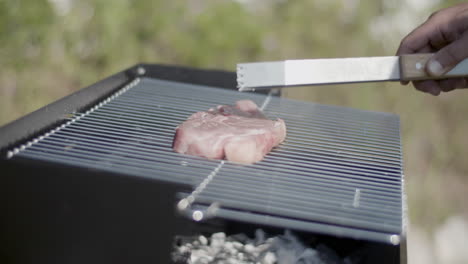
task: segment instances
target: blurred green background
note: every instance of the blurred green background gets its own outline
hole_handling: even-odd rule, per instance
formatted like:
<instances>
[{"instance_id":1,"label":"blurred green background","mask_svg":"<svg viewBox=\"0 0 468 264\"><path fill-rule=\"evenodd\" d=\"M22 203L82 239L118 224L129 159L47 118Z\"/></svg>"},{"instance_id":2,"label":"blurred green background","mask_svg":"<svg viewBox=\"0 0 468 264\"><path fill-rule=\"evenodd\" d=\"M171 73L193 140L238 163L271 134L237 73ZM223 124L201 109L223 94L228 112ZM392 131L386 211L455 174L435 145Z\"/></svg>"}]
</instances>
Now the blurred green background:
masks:
<instances>
[{"instance_id":1,"label":"blurred green background","mask_svg":"<svg viewBox=\"0 0 468 264\"><path fill-rule=\"evenodd\" d=\"M178 0L172 1L100 0L0 0L0 125L4 124L116 72L140 62L174 64L234 71L237 62L307 58L374 56L394 55L401 39L436 10L461 1L415 0L269 0ZM401 116L405 172L411 226L424 233L428 240L432 240L434 232L450 217L455 215L467 219L468 167L467 157L468 151L468 91L455 91L436 97L418 92L411 87L393 83L349 85L301 88L291 88L283 91L286 97L369 110L392 112Z\"/></svg>"}]
</instances>

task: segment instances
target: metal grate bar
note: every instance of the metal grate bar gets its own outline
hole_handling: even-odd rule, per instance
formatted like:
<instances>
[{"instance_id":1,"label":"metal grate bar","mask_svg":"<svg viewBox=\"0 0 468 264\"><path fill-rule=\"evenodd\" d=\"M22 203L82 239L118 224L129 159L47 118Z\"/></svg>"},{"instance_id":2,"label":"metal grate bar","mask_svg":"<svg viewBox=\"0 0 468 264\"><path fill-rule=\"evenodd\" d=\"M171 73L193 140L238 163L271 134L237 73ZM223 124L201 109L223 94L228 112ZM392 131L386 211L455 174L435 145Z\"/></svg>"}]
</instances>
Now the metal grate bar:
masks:
<instances>
[{"instance_id":1,"label":"metal grate bar","mask_svg":"<svg viewBox=\"0 0 468 264\"><path fill-rule=\"evenodd\" d=\"M145 143L154 143L155 138L162 139L157 141L164 143L166 147L170 147L170 141L172 140L172 136L167 136L155 135L153 131L147 131L151 134L147 134L139 132L124 132L127 127L120 125L115 125L115 129L113 124L104 126L105 121L99 121L93 122L88 119L82 122L80 128L81 129L80 133L86 133L97 134L97 136L105 137L109 133L113 133L112 137L118 138L121 140L128 140L129 133L134 137L140 141L145 141ZM380 167L370 167L370 169L365 169L364 164L360 164L358 168L352 168L343 166L339 164L349 165L341 159L341 160L329 157L325 159L320 159L320 155L311 156L309 159L305 159L310 155L303 156L306 161L300 161L286 157L276 156L279 152L274 151L267 159L277 160L281 161L282 167L290 167L294 169L293 165L302 165L305 167L320 169L324 167L329 167L332 169L344 172L360 171L367 175L373 175L385 178L381 175L373 173L375 169L383 169ZM67 133L68 129L63 129L63 133ZM282 152L289 152L286 150L282 149ZM331 163L331 165L326 166L326 163ZM90 121L94 125L89 125ZM338 161L333 163L333 159ZM386 174L391 175L391 172ZM71 132L75 131L73 128Z\"/></svg>"},{"instance_id":2,"label":"metal grate bar","mask_svg":"<svg viewBox=\"0 0 468 264\"><path fill-rule=\"evenodd\" d=\"M343 236L355 239L362 239L380 242L384 242L397 245L401 241L397 235L393 235L386 233L373 231L362 229L358 229L331 225L327 223L304 221L283 216L278 216L259 214L234 210L226 208L220 208L216 214L220 217L245 222L251 222L259 224L276 226L281 228L288 227L294 227L294 229L299 230L343 237ZM201 211L206 211L208 207L202 205L197 208Z\"/></svg>"},{"instance_id":3,"label":"metal grate bar","mask_svg":"<svg viewBox=\"0 0 468 264\"><path fill-rule=\"evenodd\" d=\"M85 129L89 127L91 131L94 127L94 130L99 131L113 132L124 136L128 135L127 133L122 131L127 129L127 126L124 126L117 122L106 120L93 121L92 119L82 120L82 125ZM171 126L161 125L161 129L158 130L159 132L168 131L169 134L165 139L171 141L172 139L173 128L165 128ZM148 134L149 137L162 136L160 135L154 135L154 131L147 129L150 134ZM140 129L144 129L145 127L144 125L140 125ZM140 136L141 132L132 132ZM165 135L165 133L161 133L159 134ZM287 145L292 145L291 143ZM282 152L287 152L286 150Z\"/></svg>"},{"instance_id":4,"label":"metal grate bar","mask_svg":"<svg viewBox=\"0 0 468 264\"><path fill-rule=\"evenodd\" d=\"M321 129L325 128L326 129L335 131L337 129L342 129L344 134L347 130L353 132L357 135L362 135L362 132L366 132L370 136L374 136L377 138L382 138L386 131L382 129L369 127L364 128L358 124L347 125L339 124L346 120L344 119L336 121L311 116L305 120L309 122ZM156 109L161 107L161 103L167 102L168 98L162 96L151 99L146 99L137 103L139 105L135 105L136 102L129 100L128 101L122 100L113 105L119 108L123 105L127 105L130 109L148 110L153 111ZM183 105L185 110L189 110L193 112L205 110L213 106L213 102L210 104L202 104L191 106L193 100L185 100L178 103ZM304 119L298 117L291 114L274 112L270 112L268 109L264 112L271 117L286 116L285 120L297 120L301 125L300 121ZM394 131L390 131L387 140L395 136ZM177 108L173 108L172 111L181 113ZM398 140L398 137L395 137L394 140Z\"/></svg>"},{"instance_id":5,"label":"metal grate bar","mask_svg":"<svg viewBox=\"0 0 468 264\"><path fill-rule=\"evenodd\" d=\"M312 186L305 184L300 185L275 181L269 184L273 185L282 184L281 190L284 192L275 194L279 197L283 196L292 198L291 202L299 200L302 202L308 199L318 202L320 202L320 207L328 204L339 203L341 206L358 207L353 205L355 200L349 198L354 196L356 193L346 186L336 189L341 191L341 193L327 194L327 191L323 189L324 184L319 184ZM399 206L397 197L377 197L376 192L368 189L361 189L358 187L353 187L360 190L360 197L372 198L372 200L361 199L359 207L361 209L372 209L373 213L384 212L391 213L391 216L394 217L393 211ZM253 191L242 198L245 198L249 195L256 197L266 194L274 195L268 189L268 193L265 189L258 189L258 186L251 186L257 181L251 180L227 180L224 178L214 182L210 186L210 188L221 188L227 184L232 184L232 186L226 191L238 195L236 188L245 191L249 190ZM226 173L229 177L233 177L234 173ZM297 192L299 191L306 192L307 195ZM384 202L387 207L380 207ZM274 181L274 179L269 178L268 180Z\"/></svg>"},{"instance_id":6,"label":"metal grate bar","mask_svg":"<svg viewBox=\"0 0 468 264\"><path fill-rule=\"evenodd\" d=\"M178 120L183 120L187 117L181 114L175 113L171 113L171 119L164 116L160 117L156 115L145 117L141 117L141 113L140 109L130 110L125 109L125 107L120 107L120 111L118 115L115 113L115 109L119 109L119 108L104 107L99 110L100 115L104 116L109 117L110 120L124 116L130 118L133 122L140 121L152 122L157 121L164 121L166 122ZM348 135L347 138L336 138L327 134L321 132L315 133L314 130L310 130L303 128L299 125L296 125L297 129L296 130L299 135L312 132L318 137L323 137L325 140L330 138L337 142L352 143L362 143L361 145L371 149L390 150L387 152L394 153L398 153L399 149L393 144L381 143L377 143L380 141L366 140L357 137L353 137ZM361 142L370 142L374 144L367 144Z\"/></svg>"},{"instance_id":7,"label":"metal grate bar","mask_svg":"<svg viewBox=\"0 0 468 264\"><path fill-rule=\"evenodd\" d=\"M127 112L123 110L120 111L119 114L114 114L114 111L110 111L106 113L106 109L100 109L99 116L106 116L107 120L113 120L116 124L124 116L129 118L127 123L137 124L143 126L139 121L150 122L159 121L163 121L168 122L169 120L165 117L159 119L158 117L154 116L142 118L139 117L134 114L127 114ZM305 137L301 136L305 133L300 133L300 129L297 134L298 142L299 146L305 146L304 143L312 142L311 144L315 146L323 146L327 141L326 139L322 140L309 140ZM348 143L347 148L351 150L357 149L356 152L363 153L377 153L372 149L378 149L378 146L367 144L363 144L359 147L348 147L351 145ZM387 152L385 147L381 147L378 153L383 156L396 157L396 158L392 160L397 160L398 154L391 154L392 152L397 153L397 151L393 151ZM326 149L340 149L340 144L336 143L327 143L331 146ZM177 124L183 121L185 118L178 120L174 118L170 121L176 121ZM344 141L344 143L348 142L359 143L357 141L347 140L349 141ZM173 134L173 129L169 133ZM316 138L320 139L318 134ZM331 142L337 142L335 140ZM343 153L346 154L346 152Z\"/></svg>"},{"instance_id":8,"label":"metal grate bar","mask_svg":"<svg viewBox=\"0 0 468 264\"><path fill-rule=\"evenodd\" d=\"M288 177L280 178L277 179L282 179L281 182L294 182L296 178L301 184L310 183L313 179L313 186L319 186L339 189L342 187L358 187L365 184L369 191L378 195L376 198L382 198L393 193L396 197L400 197L398 191L391 192L387 189L399 184L398 181L392 181L376 178L374 182L369 182L365 176L353 175L348 175L331 170L306 169L296 170L295 174ZM253 175L252 178L255 182L257 173L261 173L267 170L269 174L281 176L292 171L289 167L271 167L264 163L260 163L254 168L248 167L240 169L236 167L231 170L233 174L243 172L247 175ZM340 181L342 185L336 186L336 181ZM241 179L236 176L235 181L241 181ZM266 169L270 167L270 171ZM224 171L228 171L227 167Z\"/></svg>"},{"instance_id":9,"label":"metal grate bar","mask_svg":"<svg viewBox=\"0 0 468 264\"><path fill-rule=\"evenodd\" d=\"M242 210L256 212L261 214L276 215L282 215L296 219L313 219L318 222L324 222L332 224L365 228L369 230L379 230L383 232L392 232L397 233L401 232L399 220L389 219L383 223L378 221L383 216L365 217L361 214L364 210L358 213L354 210L349 213L341 213L348 210L347 208L340 208L340 213L334 214L329 214L330 210L321 208L317 206L305 206L303 201L295 201L291 205L289 200L275 201L264 202L263 198L272 198L268 196L260 197L257 199L250 199L244 196L240 197L234 194L218 195L206 194L197 198L197 202L201 203L210 204L214 199L225 208L242 208ZM339 207L331 204L325 204L322 206L328 206Z\"/></svg>"},{"instance_id":10,"label":"metal grate bar","mask_svg":"<svg viewBox=\"0 0 468 264\"><path fill-rule=\"evenodd\" d=\"M216 216L231 219L278 226L396 244L402 231L402 165L399 118L391 114L309 103L256 94L144 78L136 81L84 113L76 113L69 122L34 140L9 152L9 158L18 156L41 160L109 171L164 181L191 184L195 190L188 195L193 210L207 210L217 204ZM240 99L251 99L264 108L265 115L272 119L281 118L286 122L288 133L286 141L269 153L264 160L253 165L244 165L178 154L171 150L175 127L195 112L206 110L219 104L231 104Z\"/></svg>"},{"instance_id":11,"label":"metal grate bar","mask_svg":"<svg viewBox=\"0 0 468 264\"><path fill-rule=\"evenodd\" d=\"M338 123L344 126L355 126L363 128L373 128L371 127L379 128L383 130L394 131L398 131L399 120L395 119L394 118L393 114L383 113L370 113L366 111L357 110L356 112L350 113L345 112L349 109L339 107L330 112L329 106L319 105L317 104L309 108L306 103L297 101L285 104L284 102L275 100L270 105L271 111L281 114L286 114L294 116L297 118L302 116L314 119L325 120ZM353 119L353 122L347 123L343 123L343 121L348 121ZM320 112L320 117L313 114L318 112ZM300 115L295 115L293 111L297 111ZM269 108L264 110L270 110Z\"/></svg>"}]
</instances>

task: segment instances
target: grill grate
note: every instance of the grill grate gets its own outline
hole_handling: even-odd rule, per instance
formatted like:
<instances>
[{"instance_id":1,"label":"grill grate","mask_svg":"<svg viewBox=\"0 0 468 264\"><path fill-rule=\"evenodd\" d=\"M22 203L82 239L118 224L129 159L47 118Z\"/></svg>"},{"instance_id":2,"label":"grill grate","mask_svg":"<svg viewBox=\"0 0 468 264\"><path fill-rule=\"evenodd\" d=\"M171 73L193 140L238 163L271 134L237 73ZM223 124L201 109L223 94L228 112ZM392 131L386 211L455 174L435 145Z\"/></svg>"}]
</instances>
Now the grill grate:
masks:
<instances>
[{"instance_id":1,"label":"grill grate","mask_svg":"<svg viewBox=\"0 0 468 264\"><path fill-rule=\"evenodd\" d=\"M402 164L399 119L397 115L309 103L268 96L152 79L142 78L135 81L85 113L77 113L65 124L38 138L9 152L9 158L24 157L105 170L179 183L190 183L194 188L194 193L182 196L190 198L185 206L195 212L205 212L216 204L216 216L230 219L274 225L348 237L398 244L402 228ZM247 98L255 101L269 118L281 118L285 120L288 131L286 141L276 148L261 162L248 166L222 161L211 160L174 153L171 148L175 127L196 111L202 111L219 104L232 104L238 100Z\"/></svg>"}]
</instances>

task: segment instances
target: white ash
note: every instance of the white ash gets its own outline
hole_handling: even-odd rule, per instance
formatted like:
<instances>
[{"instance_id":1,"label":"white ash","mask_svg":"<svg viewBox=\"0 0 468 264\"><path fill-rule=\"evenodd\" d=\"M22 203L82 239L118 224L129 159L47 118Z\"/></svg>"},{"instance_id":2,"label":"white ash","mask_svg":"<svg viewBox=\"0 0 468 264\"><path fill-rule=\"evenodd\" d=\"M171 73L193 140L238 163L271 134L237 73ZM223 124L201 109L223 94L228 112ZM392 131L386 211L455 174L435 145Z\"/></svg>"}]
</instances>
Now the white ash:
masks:
<instances>
[{"instance_id":1,"label":"white ash","mask_svg":"<svg viewBox=\"0 0 468 264\"><path fill-rule=\"evenodd\" d=\"M215 263L238 264L248 264L252 263L259 264L281 264L285 263L290 264L325 264L329 263L344 264L351 264L350 258L341 259L333 250L320 243L315 249L306 246L293 234L289 231L285 231L284 235L281 235L267 238L265 232L260 229L256 231L255 238L251 239L243 234L234 235L226 237L225 233L218 233L212 234L210 238L204 236L188 237L177 237L172 256L173 262L179 264L202 264Z\"/></svg>"}]
</instances>

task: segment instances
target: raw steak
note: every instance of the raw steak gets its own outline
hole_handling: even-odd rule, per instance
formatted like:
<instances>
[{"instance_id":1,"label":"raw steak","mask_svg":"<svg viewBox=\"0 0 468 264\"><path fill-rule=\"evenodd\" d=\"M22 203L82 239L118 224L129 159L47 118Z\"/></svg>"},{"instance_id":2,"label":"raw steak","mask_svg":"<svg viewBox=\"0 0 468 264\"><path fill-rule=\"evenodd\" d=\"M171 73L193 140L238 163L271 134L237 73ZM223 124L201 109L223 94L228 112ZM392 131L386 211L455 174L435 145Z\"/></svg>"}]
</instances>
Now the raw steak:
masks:
<instances>
[{"instance_id":1,"label":"raw steak","mask_svg":"<svg viewBox=\"0 0 468 264\"><path fill-rule=\"evenodd\" d=\"M224 105L213 108L205 112L198 112L193 114L184 122L177 127L173 143L173 147L176 152L204 157L212 159L221 159L226 158L227 160L242 163L251 164L260 161L274 147L281 143L285 139L286 133L286 127L284 121L280 119L276 121L270 120L266 118L254 102L250 100L242 100L237 102L235 106L228 106Z\"/></svg>"}]
</instances>

